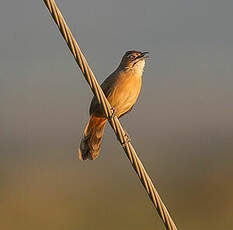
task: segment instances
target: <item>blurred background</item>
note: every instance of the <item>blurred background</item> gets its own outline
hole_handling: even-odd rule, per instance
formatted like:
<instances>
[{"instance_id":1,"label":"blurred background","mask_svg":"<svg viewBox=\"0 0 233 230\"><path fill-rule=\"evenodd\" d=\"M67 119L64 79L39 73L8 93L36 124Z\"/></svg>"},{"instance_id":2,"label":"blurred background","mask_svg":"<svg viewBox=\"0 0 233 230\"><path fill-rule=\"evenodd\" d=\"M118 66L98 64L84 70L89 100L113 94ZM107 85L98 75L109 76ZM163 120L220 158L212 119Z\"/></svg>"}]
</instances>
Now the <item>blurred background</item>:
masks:
<instances>
[{"instance_id":1,"label":"blurred background","mask_svg":"<svg viewBox=\"0 0 233 230\"><path fill-rule=\"evenodd\" d=\"M121 119L123 125L131 137L133 144L179 229L207 229L216 230L233 228L233 70L233 31L232 27L233 15L232 1L182 0L117 0L56 0L59 6L99 82L103 81L118 65L122 56L127 50L136 49L150 52L150 58L145 69L141 95L133 111ZM106 229L165 229L109 125L106 126L100 157L96 161L81 162L77 160L76 151L79 145L83 130L88 120L88 109L92 94L64 41L42 1L20 0L22 1L3 1L0 5L0 148L0 229L46 230L79 229L83 230Z\"/></svg>"}]
</instances>

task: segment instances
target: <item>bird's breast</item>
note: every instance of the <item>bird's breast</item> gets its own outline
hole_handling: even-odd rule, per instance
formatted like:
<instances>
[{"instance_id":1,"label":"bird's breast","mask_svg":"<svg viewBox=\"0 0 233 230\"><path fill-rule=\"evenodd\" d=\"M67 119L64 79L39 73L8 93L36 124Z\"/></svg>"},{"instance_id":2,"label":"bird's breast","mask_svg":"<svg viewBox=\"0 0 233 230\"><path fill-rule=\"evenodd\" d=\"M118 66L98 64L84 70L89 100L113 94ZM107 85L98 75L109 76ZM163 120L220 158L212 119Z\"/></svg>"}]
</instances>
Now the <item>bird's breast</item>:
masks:
<instances>
[{"instance_id":1,"label":"bird's breast","mask_svg":"<svg viewBox=\"0 0 233 230\"><path fill-rule=\"evenodd\" d=\"M120 116L125 113L132 108L133 105L135 104L138 97L141 89L141 85L142 81L141 74L125 73L120 73L115 82L113 89L111 93L108 97L108 99L110 103L114 108L117 116Z\"/></svg>"}]
</instances>

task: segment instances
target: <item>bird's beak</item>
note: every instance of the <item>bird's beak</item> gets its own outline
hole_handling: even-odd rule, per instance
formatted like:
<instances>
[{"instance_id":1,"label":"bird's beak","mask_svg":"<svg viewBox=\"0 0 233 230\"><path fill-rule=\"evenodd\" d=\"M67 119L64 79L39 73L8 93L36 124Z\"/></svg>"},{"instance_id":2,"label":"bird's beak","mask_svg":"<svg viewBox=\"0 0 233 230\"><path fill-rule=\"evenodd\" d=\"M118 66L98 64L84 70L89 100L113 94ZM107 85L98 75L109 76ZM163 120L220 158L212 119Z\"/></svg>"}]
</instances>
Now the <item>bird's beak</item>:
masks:
<instances>
[{"instance_id":1,"label":"bird's beak","mask_svg":"<svg viewBox=\"0 0 233 230\"><path fill-rule=\"evenodd\" d=\"M142 52L141 56L139 57L148 58L149 57L148 53L149 55L149 52Z\"/></svg>"},{"instance_id":2,"label":"bird's beak","mask_svg":"<svg viewBox=\"0 0 233 230\"><path fill-rule=\"evenodd\" d=\"M139 61L149 57L148 53L149 55L149 52L142 52L141 55L136 57L134 61L138 62Z\"/></svg>"}]
</instances>

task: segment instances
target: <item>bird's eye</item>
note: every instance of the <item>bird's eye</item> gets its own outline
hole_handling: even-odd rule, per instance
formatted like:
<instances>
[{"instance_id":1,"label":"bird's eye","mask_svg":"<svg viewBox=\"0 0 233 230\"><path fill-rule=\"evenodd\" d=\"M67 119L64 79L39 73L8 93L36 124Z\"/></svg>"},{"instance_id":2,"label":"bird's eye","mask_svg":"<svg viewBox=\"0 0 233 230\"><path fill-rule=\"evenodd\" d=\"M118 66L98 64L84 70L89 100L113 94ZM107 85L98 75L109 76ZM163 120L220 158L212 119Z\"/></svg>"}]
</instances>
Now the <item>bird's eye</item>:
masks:
<instances>
[{"instance_id":1,"label":"bird's eye","mask_svg":"<svg viewBox=\"0 0 233 230\"><path fill-rule=\"evenodd\" d=\"M134 60L135 56L134 58L134 55L131 55L130 58L130 60Z\"/></svg>"}]
</instances>

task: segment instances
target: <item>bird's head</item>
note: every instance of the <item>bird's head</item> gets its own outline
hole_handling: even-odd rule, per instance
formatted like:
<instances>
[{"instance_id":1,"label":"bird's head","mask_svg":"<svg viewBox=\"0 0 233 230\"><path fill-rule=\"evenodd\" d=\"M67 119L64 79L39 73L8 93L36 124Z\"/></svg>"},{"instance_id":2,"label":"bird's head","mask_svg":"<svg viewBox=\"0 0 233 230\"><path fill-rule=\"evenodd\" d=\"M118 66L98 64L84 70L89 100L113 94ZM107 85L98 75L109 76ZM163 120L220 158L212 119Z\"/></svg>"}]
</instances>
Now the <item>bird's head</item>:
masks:
<instances>
[{"instance_id":1,"label":"bird's head","mask_svg":"<svg viewBox=\"0 0 233 230\"><path fill-rule=\"evenodd\" d=\"M145 65L145 60L148 56L148 53L150 52L143 52L132 50L130 50L125 53L121 61L120 66L125 69L138 70L136 69L143 71L143 69Z\"/></svg>"}]
</instances>

